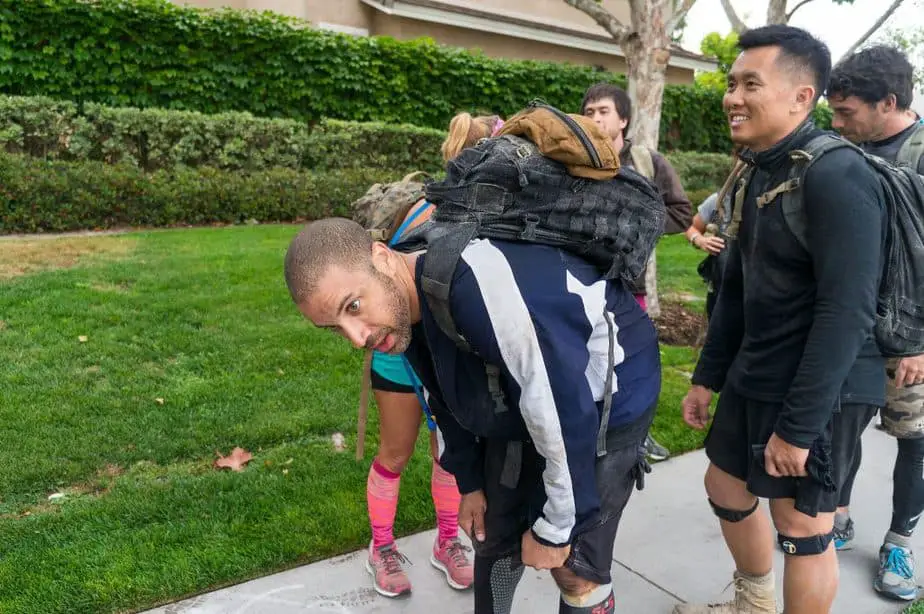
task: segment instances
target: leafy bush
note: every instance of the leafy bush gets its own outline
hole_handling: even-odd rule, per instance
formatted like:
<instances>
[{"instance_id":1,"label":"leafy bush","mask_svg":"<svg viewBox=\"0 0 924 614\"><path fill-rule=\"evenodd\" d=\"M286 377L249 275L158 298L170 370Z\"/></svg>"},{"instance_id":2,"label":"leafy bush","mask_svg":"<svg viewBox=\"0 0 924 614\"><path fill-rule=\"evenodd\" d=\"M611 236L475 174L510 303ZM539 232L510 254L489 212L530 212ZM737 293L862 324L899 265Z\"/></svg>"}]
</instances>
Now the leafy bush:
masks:
<instances>
[{"instance_id":1,"label":"leafy bush","mask_svg":"<svg viewBox=\"0 0 924 614\"><path fill-rule=\"evenodd\" d=\"M305 165L310 168L325 169L350 168L374 168L409 171L418 169L433 172L442 169L443 163L440 147L446 135L445 131L402 124L387 124L379 122L349 122L337 120L323 120L311 133L305 153Z\"/></svg>"},{"instance_id":2,"label":"leafy bush","mask_svg":"<svg viewBox=\"0 0 924 614\"><path fill-rule=\"evenodd\" d=\"M10 153L23 153L38 157L66 160L98 160L112 163L129 162L149 171L180 166L211 166L224 169L263 169L275 167L300 168L308 146L309 128L304 123L293 120L257 118L248 113L231 112L209 115L196 112L154 109L114 108L92 103L85 104L82 113L76 104L43 97L0 96L0 148Z\"/></svg>"},{"instance_id":3,"label":"leafy bush","mask_svg":"<svg viewBox=\"0 0 924 614\"><path fill-rule=\"evenodd\" d=\"M429 39L402 42L388 37L355 37L313 29L295 20L267 12L189 9L161 0L7 0L0 5L0 92L15 95L42 95L84 103L93 102L114 107L182 109L213 113L244 111L267 117L285 117L313 123L325 118L410 124L444 130L452 116L460 110L494 112L509 116L538 95L562 109L577 111L585 89L599 80L625 85L625 77L590 67L548 62L498 60L478 52L441 46ZM726 152L729 148L726 121L721 115L721 93L711 88L669 85L666 90L660 149Z\"/></svg>"},{"instance_id":4,"label":"leafy bush","mask_svg":"<svg viewBox=\"0 0 924 614\"><path fill-rule=\"evenodd\" d=\"M145 173L135 165L94 162L61 162L0 153L0 233L67 231L132 226L168 226L192 224L239 223L253 219L262 222L281 222L349 214L349 204L364 193L375 181L391 181L400 178L386 171L347 170L307 172L281 168L252 172L181 168Z\"/></svg>"}]
</instances>

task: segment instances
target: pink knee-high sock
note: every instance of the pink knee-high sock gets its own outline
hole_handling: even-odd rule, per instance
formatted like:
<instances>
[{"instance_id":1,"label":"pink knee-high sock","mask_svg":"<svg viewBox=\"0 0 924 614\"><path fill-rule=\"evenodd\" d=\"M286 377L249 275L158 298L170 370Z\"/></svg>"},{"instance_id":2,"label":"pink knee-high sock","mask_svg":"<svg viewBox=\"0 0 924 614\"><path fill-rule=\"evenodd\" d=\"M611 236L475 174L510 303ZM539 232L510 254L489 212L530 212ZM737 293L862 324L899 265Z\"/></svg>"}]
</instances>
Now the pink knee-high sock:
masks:
<instances>
[{"instance_id":1,"label":"pink knee-high sock","mask_svg":"<svg viewBox=\"0 0 924 614\"><path fill-rule=\"evenodd\" d=\"M385 468L376 459L371 466L367 482L367 501L369 517L372 530L374 549L394 542L393 530L398 500L400 481L400 474L392 472Z\"/></svg>"},{"instance_id":2,"label":"pink knee-high sock","mask_svg":"<svg viewBox=\"0 0 924 614\"><path fill-rule=\"evenodd\" d=\"M440 541L457 538L458 534L458 511L461 497L454 477L434 461L431 476L431 491L438 522L438 532Z\"/></svg>"}]
</instances>

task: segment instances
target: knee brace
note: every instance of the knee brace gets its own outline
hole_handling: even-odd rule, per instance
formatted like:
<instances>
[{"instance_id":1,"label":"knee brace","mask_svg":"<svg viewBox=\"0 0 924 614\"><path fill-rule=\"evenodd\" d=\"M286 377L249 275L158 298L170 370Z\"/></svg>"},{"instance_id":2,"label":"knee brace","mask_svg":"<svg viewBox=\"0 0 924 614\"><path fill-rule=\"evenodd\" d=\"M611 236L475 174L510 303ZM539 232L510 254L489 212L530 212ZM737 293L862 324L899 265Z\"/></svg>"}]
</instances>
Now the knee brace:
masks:
<instances>
[{"instance_id":1,"label":"knee brace","mask_svg":"<svg viewBox=\"0 0 924 614\"><path fill-rule=\"evenodd\" d=\"M713 510L714 514L723 520L734 523L740 522L755 512L759 504L759 500L755 500L754 505L749 509L745 511L733 510L716 505L711 499L708 499L709 503Z\"/></svg>"},{"instance_id":2,"label":"knee brace","mask_svg":"<svg viewBox=\"0 0 924 614\"><path fill-rule=\"evenodd\" d=\"M778 541L780 546L785 554L793 556L809 556L821 554L825 552L833 538L833 531L826 534L822 534L809 537L796 538L778 534Z\"/></svg>"},{"instance_id":3,"label":"knee brace","mask_svg":"<svg viewBox=\"0 0 924 614\"><path fill-rule=\"evenodd\" d=\"M613 614L615 610L615 601L611 583L599 586L592 591L584 595L571 595L561 594L559 614Z\"/></svg>"}]
</instances>

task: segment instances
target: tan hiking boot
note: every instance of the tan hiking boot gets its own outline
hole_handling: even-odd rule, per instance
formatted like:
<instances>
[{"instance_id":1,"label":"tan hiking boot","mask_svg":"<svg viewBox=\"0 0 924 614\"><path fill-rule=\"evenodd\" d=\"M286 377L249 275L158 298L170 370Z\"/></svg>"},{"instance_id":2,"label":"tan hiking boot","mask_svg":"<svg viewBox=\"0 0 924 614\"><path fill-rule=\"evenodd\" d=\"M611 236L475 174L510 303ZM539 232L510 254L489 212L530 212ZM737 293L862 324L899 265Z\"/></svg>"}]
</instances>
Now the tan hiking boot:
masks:
<instances>
[{"instance_id":1,"label":"tan hiking boot","mask_svg":"<svg viewBox=\"0 0 924 614\"><path fill-rule=\"evenodd\" d=\"M674 607L673 614L777 614L777 609L774 577L772 572L764 576L754 577L741 574L735 571L733 582L735 589L735 595L734 600L726 603L701 605L693 604L681 604Z\"/></svg>"}]
</instances>

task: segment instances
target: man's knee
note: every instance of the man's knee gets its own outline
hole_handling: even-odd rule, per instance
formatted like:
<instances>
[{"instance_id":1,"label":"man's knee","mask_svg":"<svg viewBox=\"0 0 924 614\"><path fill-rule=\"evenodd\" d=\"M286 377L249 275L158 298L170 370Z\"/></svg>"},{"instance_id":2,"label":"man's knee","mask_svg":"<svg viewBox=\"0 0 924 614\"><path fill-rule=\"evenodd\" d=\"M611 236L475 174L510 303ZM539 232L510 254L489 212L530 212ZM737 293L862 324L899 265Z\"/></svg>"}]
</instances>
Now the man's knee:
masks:
<instances>
[{"instance_id":1,"label":"man's knee","mask_svg":"<svg viewBox=\"0 0 924 614\"><path fill-rule=\"evenodd\" d=\"M565 567L553 569L550 572L561 592L566 595L578 597L592 593L599 585L576 574L570 569Z\"/></svg>"},{"instance_id":2,"label":"man's knee","mask_svg":"<svg viewBox=\"0 0 924 614\"><path fill-rule=\"evenodd\" d=\"M771 512L778 535L778 541L784 553L793 556L811 556L823 554L828 550L833 539L834 513L820 513L813 517L796 510L792 499L777 499L771 501Z\"/></svg>"},{"instance_id":3,"label":"man's knee","mask_svg":"<svg viewBox=\"0 0 924 614\"><path fill-rule=\"evenodd\" d=\"M613 614L615 606L613 596L612 584L601 585L578 576L568 568L559 568L551 571L561 593L561 604L559 613L580 614L601 612L605 614Z\"/></svg>"},{"instance_id":4,"label":"man's knee","mask_svg":"<svg viewBox=\"0 0 924 614\"><path fill-rule=\"evenodd\" d=\"M710 464L704 479L708 500L716 516L723 520L731 522L740 522L755 512L760 502L755 496L748 492L745 483L715 466Z\"/></svg>"}]
</instances>

